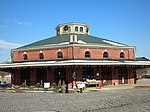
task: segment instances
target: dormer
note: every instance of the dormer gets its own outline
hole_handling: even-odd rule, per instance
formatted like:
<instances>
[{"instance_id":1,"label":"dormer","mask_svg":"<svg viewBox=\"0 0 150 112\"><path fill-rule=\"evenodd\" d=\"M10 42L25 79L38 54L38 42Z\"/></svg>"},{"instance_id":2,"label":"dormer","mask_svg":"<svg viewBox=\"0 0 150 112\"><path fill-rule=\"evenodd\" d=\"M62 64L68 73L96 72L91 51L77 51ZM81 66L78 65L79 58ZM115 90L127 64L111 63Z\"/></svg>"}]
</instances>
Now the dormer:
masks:
<instances>
[{"instance_id":1,"label":"dormer","mask_svg":"<svg viewBox=\"0 0 150 112\"><path fill-rule=\"evenodd\" d=\"M87 34L88 36L89 32L89 28L88 25L79 23L68 23L64 24L60 24L56 27L56 31L57 35L68 34L72 33L79 34Z\"/></svg>"}]
</instances>

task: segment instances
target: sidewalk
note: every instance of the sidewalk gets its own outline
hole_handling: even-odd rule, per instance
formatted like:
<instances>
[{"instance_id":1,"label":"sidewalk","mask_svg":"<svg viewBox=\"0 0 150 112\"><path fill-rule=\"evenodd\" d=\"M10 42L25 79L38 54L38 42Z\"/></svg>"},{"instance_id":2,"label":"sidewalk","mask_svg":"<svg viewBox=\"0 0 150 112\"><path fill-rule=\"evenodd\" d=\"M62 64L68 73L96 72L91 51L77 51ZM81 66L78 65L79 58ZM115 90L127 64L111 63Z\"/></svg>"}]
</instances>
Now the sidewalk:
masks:
<instances>
[{"instance_id":1,"label":"sidewalk","mask_svg":"<svg viewBox=\"0 0 150 112\"><path fill-rule=\"evenodd\" d=\"M125 84L122 84L118 85L111 85L103 86L101 89L97 87L90 87L85 90L85 92L89 92L87 91L92 92L96 92L106 90L121 90L125 89L123 90L128 89L133 89L135 85L131 84L133 85Z\"/></svg>"},{"instance_id":2,"label":"sidewalk","mask_svg":"<svg viewBox=\"0 0 150 112\"><path fill-rule=\"evenodd\" d=\"M106 90L113 90L111 89L115 90L126 89L133 89L135 85L133 84L122 84L118 85L111 85L105 86L101 89Z\"/></svg>"},{"instance_id":3,"label":"sidewalk","mask_svg":"<svg viewBox=\"0 0 150 112\"><path fill-rule=\"evenodd\" d=\"M86 92L87 91L94 91L109 90L123 90L127 89L140 88L150 88L150 79L139 79L136 84L126 84L112 85L108 85L104 86L100 89L97 87L91 87L87 88Z\"/></svg>"},{"instance_id":4,"label":"sidewalk","mask_svg":"<svg viewBox=\"0 0 150 112\"><path fill-rule=\"evenodd\" d=\"M105 90L124 90L128 89L141 88L150 88L150 79L139 79L137 82L137 84L127 84L111 85L106 85L102 86L101 90L99 87L88 87L83 91L86 92L97 92ZM35 88L36 89L22 88L18 89L8 88L4 89L0 88L0 92L21 92L19 93L24 92L41 92L46 93L44 92L49 93L60 93L57 91L51 91L50 89L48 90L43 89L45 88L40 89L42 88L37 89ZM77 90L71 89L69 89L69 93L75 93L76 91Z\"/></svg>"}]
</instances>

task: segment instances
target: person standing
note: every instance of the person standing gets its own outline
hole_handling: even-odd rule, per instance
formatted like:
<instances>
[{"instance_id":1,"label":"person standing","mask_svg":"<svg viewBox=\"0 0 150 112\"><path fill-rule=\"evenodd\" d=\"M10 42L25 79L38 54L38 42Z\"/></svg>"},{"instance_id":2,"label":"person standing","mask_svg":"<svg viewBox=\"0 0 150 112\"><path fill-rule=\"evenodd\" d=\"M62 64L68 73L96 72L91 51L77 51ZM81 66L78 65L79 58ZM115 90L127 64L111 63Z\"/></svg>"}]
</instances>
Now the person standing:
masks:
<instances>
[{"instance_id":1,"label":"person standing","mask_svg":"<svg viewBox=\"0 0 150 112\"><path fill-rule=\"evenodd\" d=\"M102 82L99 83L99 88L102 89Z\"/></svg>"}]
</instances>

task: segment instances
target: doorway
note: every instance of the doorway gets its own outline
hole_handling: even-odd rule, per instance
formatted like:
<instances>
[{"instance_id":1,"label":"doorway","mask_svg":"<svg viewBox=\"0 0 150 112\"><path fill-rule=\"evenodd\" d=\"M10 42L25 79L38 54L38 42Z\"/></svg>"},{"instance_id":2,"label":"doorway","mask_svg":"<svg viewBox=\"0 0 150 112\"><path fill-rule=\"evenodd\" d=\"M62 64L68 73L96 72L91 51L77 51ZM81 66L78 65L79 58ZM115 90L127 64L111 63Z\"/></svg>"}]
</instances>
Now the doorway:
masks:
<instances>
[{"instance_id":1,"label":"doorway","mask_svg":"<svg viewBox=\"0 0 150 112\"><path fill-rule=\"evenodd\" d=\"M24 83L26 83L26 85L30 85L30 69L28 68L24 69L21 69L21 74L20 78L21 84Z\"/></svg>"},{"instance_id":2,"label":"doorway","mask_svg":"<svg viewBox=\"0 0 150 112\"><path fill-rule=\"evenodd\" d=\"M46 80L46 69L42 68L38 68L36 71L36 83L39 83L43 85Z\"/></svg>"},{"instance_id":3,"label":"doorway","mask_svg":"<svg viewBox=\"0 0 150 112\"><path fill-rule=\"evenodd\" d=\"M128 72L126 67L121 67L123 68L118 68L118 74L119 84L128 84Z\"/></svg>"},{"instance_id":4,"label":"doorway","mask_svg":"<svg viewBox=\"0 0 150 112\"><path fill-rule=\"evenodd\" d=\"M55 68L54 73L54 80L57 85L59 84L59 80L61 85L62 85L63 81L66 81L66 69L64 68Z\"/></svg>"},{"instance_id":5,"label":"doorway","mask_svg":"<svg viewBox=\"0 0 150 112\"><path fill-rule=\"evenodd\" d=\"M82 72L83 76L82 74L82 80L85 81L87 80L85 79L94 79L94 68L90 67L83 67Z\"/></svg>"},{"instance_id":6,"label":"doorway","mask_svg":"<svg viewBox=\"0 0 150 112\"><path fill-rule=\"evenodd\" d=\"M112 84L112 79L111 68L105 67L101 69L101 79L103 82L103 84L110 85Z\"/></svg>"}]
</instances>

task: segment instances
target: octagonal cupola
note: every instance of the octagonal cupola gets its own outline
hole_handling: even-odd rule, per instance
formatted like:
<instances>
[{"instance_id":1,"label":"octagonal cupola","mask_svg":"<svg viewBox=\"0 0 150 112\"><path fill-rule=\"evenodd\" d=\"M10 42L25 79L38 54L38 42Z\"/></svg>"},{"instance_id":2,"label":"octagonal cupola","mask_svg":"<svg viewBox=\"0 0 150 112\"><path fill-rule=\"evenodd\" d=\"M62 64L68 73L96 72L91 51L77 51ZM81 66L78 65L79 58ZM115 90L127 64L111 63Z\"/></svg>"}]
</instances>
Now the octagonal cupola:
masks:
<instances>
[{"instance_id":1,"label":"octagonal cupola","mask_svg":"<svg viewBox=\"0 0 150 112\"><path fill-rule=\"evenodd\" d=\"M68 23L64 24L60 24L56 27L56 31L57 35L68 34L72 33L79 34L89 34L89 29L88 25L79 23Z\"/></svg>"}]
</instances>

